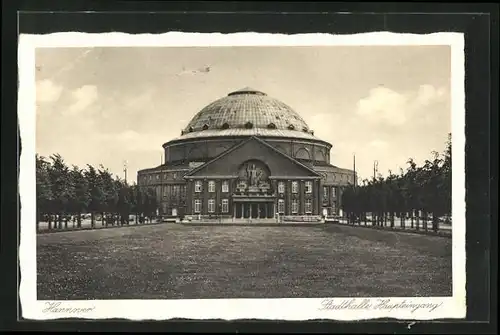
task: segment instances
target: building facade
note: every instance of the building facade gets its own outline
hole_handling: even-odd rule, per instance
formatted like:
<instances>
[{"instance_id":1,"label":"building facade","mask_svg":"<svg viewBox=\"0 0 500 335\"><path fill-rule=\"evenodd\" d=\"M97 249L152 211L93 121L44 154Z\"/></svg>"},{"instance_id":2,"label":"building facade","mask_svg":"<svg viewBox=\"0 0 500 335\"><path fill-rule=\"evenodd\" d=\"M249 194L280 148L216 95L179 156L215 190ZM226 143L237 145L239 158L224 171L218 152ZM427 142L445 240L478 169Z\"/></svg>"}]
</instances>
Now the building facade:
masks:
<instances>
[{"instance_id":1,"label":"building facade","mask_svg":"<svg viewBox=\"0 0 500 335\"><path fill-rule=\"evenodd\" d=\"M200 219L238 220L242 219L273 220L277 217L292 221L308 221L318 219L323 215L333 215L339 212L342 188L355 182L355 172L329 164L331 144L318 138L299 115L292 108L262 92L246 87L213 102L197 113L178 137L163 144L165 163L159 166L138 171L138 183L140 187L155 188L160 207L160 213L165 216L190 216L193 220Z\"/></svg>"}]
</instances>

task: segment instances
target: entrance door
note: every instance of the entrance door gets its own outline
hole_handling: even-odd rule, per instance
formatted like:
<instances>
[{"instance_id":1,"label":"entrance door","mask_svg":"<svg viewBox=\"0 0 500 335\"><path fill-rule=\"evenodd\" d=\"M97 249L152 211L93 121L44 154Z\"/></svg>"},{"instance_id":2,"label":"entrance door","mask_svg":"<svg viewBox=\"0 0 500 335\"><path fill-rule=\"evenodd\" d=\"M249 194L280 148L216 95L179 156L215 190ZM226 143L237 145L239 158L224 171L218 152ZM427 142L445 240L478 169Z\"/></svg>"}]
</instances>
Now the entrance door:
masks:
<instances>
[{"instance_id":1,"label":"entrance door","mask_svg":"<svg viewBox=\"0 0 500 335\"><path fill-rule=\"evenodd\" d=\"M251 212L252 218L257 218L259 217L259 213L260 207L259 209L259 204L253 203L254 204L250 204L251 208L252 208Z\"/></svg>"},{"instance_id":2,"label":"entrance door","mask_svg":"<svg viewBox=\"0 0 500 335\"><path fill-rule=\"evenodd\" d=\"M243 213L242 206L240 203L234 203L233 206L235 206L236 213L235 217L237 218L241 218L243 217Z\"/></svg>"}]
</instances>

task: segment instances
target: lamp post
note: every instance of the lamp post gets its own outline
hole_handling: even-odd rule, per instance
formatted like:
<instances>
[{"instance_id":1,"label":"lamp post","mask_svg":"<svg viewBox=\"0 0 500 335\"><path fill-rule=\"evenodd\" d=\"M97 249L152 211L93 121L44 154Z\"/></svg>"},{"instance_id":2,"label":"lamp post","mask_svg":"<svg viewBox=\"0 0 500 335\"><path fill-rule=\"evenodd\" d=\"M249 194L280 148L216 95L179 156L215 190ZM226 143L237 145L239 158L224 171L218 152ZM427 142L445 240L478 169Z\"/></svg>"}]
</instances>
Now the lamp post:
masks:
<instances>
[{"instance_id":1,"label":"lamp post","mask_svg":"<svg viewBox=\"0 0 500 335\"><path fill-rule=\"evenodd\" d=\"M376 177L376 173L378 172L378 164L379 164L378 160L376 160L374 161L373 172L373 178L375 181Z\"/></svg>"}]
</instances>

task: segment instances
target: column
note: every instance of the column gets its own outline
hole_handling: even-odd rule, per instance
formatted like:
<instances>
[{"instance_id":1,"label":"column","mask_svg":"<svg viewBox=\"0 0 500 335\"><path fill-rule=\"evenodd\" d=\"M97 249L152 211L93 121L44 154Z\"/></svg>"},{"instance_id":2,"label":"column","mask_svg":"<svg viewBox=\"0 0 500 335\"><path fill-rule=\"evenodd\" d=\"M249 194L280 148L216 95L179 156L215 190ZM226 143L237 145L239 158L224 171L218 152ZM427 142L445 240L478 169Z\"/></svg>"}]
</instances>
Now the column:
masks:
<instances>
[{"instance_id":1,"label":"column","mask_svg":"<svg viewBox=\"0 0 500 335\"><path fill-rule=\"evenodd\" d=\"M241 203L241 214L240 218L244 218L244 203Z\"/></svg>"},{"instance_id":2,"label":"column","mask_svg":"<svg viewBox=\"0 0 500 335\"><path fill-rule=\"evenodd\" d=\"M237 204L233 203L233 219L237 218L236 217L236 205Z\"/></svg>"},{"instance_id":3,"label":"column","mask_svg":"<svg viewBox=\"0 0 500 335\"><path fill-rule=\"evenodd\" d=\"M264 209L265 217L267 220L268 216L268 204L266 203L264 203Z\"/></svg>"},{"instance_id":4,"label":"column","mask_svg":"<svg viewBox=\"0 0 500 335\"><path fill-rule=\"evenodd\" d=\"M249 208L249 217L251 220L252 216L252 203L250 203L248 204Z\"/></svg>"}]
</instances>

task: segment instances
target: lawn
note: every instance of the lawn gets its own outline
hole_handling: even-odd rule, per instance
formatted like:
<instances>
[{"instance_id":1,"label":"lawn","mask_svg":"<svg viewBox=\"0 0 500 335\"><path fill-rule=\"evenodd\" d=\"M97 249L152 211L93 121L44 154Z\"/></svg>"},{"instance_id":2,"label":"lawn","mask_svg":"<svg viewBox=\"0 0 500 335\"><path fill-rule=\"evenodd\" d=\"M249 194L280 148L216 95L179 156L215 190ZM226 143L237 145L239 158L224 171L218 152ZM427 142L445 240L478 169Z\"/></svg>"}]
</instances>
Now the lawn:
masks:
<instances>
[{"instance_id":1,"label":"lawn","mask_svg":"<svg viewBox=\"0 0 500 335\"><path fill-rule=\"evenodd\" d=\"M282 298L314 297L451 296L451 239L440 237L335 225L301 227L195 226L170 224L42 234L37 236L37 280L38 300L115 299Z\"/></svg>"}]
</instances>

